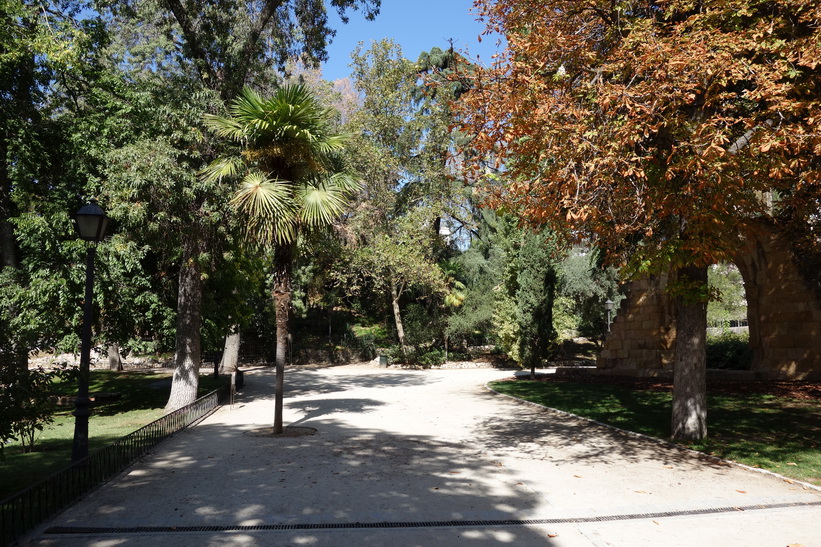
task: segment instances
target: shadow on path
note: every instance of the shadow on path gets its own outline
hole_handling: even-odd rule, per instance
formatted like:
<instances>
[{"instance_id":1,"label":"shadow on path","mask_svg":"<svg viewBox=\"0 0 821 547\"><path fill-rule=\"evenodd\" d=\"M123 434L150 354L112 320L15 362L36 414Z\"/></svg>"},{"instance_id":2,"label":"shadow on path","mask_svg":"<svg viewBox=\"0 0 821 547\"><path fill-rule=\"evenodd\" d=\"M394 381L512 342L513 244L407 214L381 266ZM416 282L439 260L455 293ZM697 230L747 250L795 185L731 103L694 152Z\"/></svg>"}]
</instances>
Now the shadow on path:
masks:
<instances>
[{"instance_id":1,"label":"shadow on path","mask_svg":"<svg viewBox=\"0 0 821 547\"><path fill-rule=\"evenodd\" d=\"M307 370L296 368L285 368L284 385L285 398L309 395L321 395L349 391L353 389L386 389L398 387L409 387L427 385L438 380L422 373L401 371L382 372L376 371L371 374L344 373L331 367ZM238 395L238 401L248 403L261 399L270 399L274 398L275 369L271 367L256 367L246 371L244 388Z\"/></svg>"},{"instance_id":2,"label":"shadow on path","mask_svg":"<svg viewBox=\"0 0 821 547\"><path fill-rule=\"evenodd\" d=\"M702 465L712 466L717 469L726 468L727 464L716 461L712 458L670 444L638 436L551 409L540 408L515 399L503 396L487 391L484 397L498 401L500 397L521 407L522 411L505 419L503 424L492 418L481 421L477 426L477 436L488 449L503 450L515 449L538 459L550 459L555 463L621 464L655 461L668 465L675 465L697 461Z\"/></svg>"}]
</instances>

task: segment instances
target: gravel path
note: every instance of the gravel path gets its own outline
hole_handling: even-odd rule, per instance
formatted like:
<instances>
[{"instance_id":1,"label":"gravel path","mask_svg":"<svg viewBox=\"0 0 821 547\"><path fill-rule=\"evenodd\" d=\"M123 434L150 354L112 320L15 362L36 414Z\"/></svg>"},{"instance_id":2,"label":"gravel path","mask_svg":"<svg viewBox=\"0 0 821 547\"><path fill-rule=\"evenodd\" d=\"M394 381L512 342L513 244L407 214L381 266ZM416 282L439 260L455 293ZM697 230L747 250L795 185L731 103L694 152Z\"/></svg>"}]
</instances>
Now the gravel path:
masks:
<instances>
[{"instance_id":1,"label":"gravel path","mask_svg":"<svg viewBox=\"0 0 821 547\"><path fill-rule=\"evenodd\" d=\"M233 407L224 407L197 426L178 434L132 468L40 528L30 539L30 545L335 545L393 545L722 546L821 547L821 492L780 478L705 459L693 453L495 395L484 387L488 381L509 376L510 372L490 369L408 371L358 365L287 372L285 422L294 427L316 429L315 435L264 436L273 419L273 370L257 369L246 372L246 389Z\"/></svg>"}]
</instances>

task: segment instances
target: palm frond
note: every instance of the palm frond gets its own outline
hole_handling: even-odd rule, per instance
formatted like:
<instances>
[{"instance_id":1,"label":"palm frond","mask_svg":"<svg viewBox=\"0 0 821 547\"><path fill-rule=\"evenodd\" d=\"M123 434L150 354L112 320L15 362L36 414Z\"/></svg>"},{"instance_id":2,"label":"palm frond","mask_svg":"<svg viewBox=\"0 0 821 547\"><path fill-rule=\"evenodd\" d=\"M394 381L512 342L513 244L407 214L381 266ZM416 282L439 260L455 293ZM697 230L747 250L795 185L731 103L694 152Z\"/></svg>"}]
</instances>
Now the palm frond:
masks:
<instances>
[{"instance_id":1,"label":"palm frond","mask_svg":"<svg viewBox=\"0 0 821 547\"><path fill-rule=\"evenodd\" d=\"M338 174L330 177L318 177L297 188L296 197L300 204L300 219L303 224L310 227L332 224L336 218L344 212L348 197L350 192L346 186L339 183L348 181L342 176Z\"/></svg>"},{"instance_id":2,"label":"palm frond","mask_svg":"<svg viewBox=\"0 0 821 547\"><path fill-rule=\"evenodd\" d=\"M199 174L200 178L208 182L215 182L225 178L230 178L234 177L240 172L245 169L245 164L243 160L240 156L228 156L218 158L201 170Z\"/></svg>"},{"instance_id":3,"label":"palm frond","mask_svg":"<svg viewBox=\"0 0 821 547\"><path fill-rule=\"evenodd\" d=\"M245 138L246 134L243 124L234 118L227 118L212 114L203 114L203 124L210 129L220 137L230 139L237 142L241 142Z\"/></svg>"},{"instance_id":4,"label":"palm frond","mask_svg":"<svg viewBox=\"0 0 821 547\"><path fill-rule=\"evenodd\" d=\"M250 218L292 216L294 208L292 202L293 188L290 182L271 178L260 172L252 171L245 176L230 202L231 207Z\"/></svg>"},{"instance_id":5,"label":"palm frond","mask_svg":"<svg viewBox=\"0 0 821 547\"><path fill-rule=\"evenodd\" d=\"M331 111L323 107L308 88L300 84L281 87L269 98L265 99L250 88L244 88L229 109L231 119L208 115L204 122L219 135L240 142L243 146L241 157L220 159L203 170L203 176L211 180L240 174L243 169L254 169L245 175L231 202L231 207L246 218L246 235L260 244L291 242L297 235L300 227L315 227L331 224L344 210L347 197L359 187L357 181L349 175L339 172L343 167L338 155L349 136L334 134L331 129Z\"/></svg>"},{"instance_id":6,"label":"palm frond","mask_svg":"<svg viewBox=\"0 0 821 547\"><path fill-rule=\"evenodd\" d=\"M332 183L344 190L348 197L362 188L362 181L351 174L343 171L344 172L336 172L330 175L329 177Z\"/></svg>"}]
</instances>

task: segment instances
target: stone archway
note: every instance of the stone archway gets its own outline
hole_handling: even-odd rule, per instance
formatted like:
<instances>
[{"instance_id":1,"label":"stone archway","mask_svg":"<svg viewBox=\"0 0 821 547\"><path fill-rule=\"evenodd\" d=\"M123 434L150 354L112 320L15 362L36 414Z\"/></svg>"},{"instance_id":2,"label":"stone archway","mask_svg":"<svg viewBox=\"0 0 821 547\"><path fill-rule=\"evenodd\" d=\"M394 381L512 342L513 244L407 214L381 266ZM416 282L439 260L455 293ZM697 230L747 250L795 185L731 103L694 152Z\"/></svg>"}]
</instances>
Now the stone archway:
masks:
<instances>
[{"instance_id":1,"label":"stone archway","mask_svg":"<svg viewBox=\"0 0 821 547\"><path fill-rule=\"evenodd\" d=\"M802 273L797 258L790 249L790 243L772 227L762 222L752 227L734 260L744 280L748 309L748 321L750 333L750 343L754 355L751 370L763 377L777 377L800 379L815 375L821 375L821 300L817 291Z\"/></svg>"},{"instance_id":2,"label":"stone archway","mask_svg":"<svg viewBox=\"0 0 821 547\"><path fill-rule=\"evenodd\" d=\"M801 272L800 266L787 241L771 225L761 222L752 226L733 260L743 277L748 307L748 320L751 346L754 355L751 371L758 379L803 379L821 377L821 299L817 290ZM675 302L665 291L670 275L662 275L629 283L626 297L604 344L597 366L617 373L644 376L666 376L672 373L675 344Z\"/></svg>"}]
</instances>

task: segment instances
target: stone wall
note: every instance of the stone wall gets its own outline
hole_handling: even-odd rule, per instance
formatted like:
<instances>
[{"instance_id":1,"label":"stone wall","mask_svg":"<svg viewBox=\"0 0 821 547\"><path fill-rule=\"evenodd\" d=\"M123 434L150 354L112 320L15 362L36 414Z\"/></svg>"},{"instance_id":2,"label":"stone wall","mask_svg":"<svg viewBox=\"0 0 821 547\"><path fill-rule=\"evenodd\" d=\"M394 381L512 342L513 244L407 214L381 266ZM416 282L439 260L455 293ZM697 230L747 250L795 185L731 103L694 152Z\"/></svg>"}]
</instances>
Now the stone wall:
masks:
<instances>
[{"instance_id":1,"label":"stone wall","mask_svg":"<svg viewBox=\"0 0 821 547\"><path fill-rule=\"evenodd\" d=\"M821 379L821 293L802 273L789 244L769 225L761 223L751 227L734 260L744 280L747 301L750 342L754 355L752 371L757 379ZM597 366L619 374L646 376L669 375L672 370L675 347L675 302L664 292L669 276L663 276L631 282L625 299L604 344Z\"/></svg>"},{"instance_id":2,"label":"stone wall","mask_svg":"<svg viewBox=\"0 0 821 547\"><path fill-rule=\"evenodd\" d=\"M675 304L665 291L669 276L662 275L631 282L628 286L626 297L622 302L612 324L597 363L597 368L610 369L617 373L644 376L660 375L664 371L672 371L675 343Z\"/></svg>"},{"instance_id":3,"label":"stone wall","mask_svg":"<svg viewBox=\"0 0 821 547\"><path fill-rule=\"evenodd\" d=\"M821 306L816 289L801 272L796 258L791 251L789 243L768 224L759 223L750 230L734 261L744 279L748 310L750 342L754 355L752 370L765 377L802 379L821 375Z\"/></svg>"}]
</instances>

